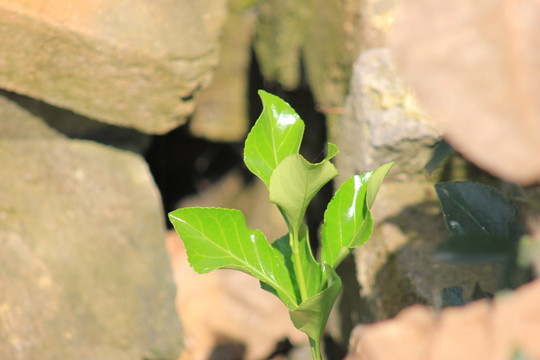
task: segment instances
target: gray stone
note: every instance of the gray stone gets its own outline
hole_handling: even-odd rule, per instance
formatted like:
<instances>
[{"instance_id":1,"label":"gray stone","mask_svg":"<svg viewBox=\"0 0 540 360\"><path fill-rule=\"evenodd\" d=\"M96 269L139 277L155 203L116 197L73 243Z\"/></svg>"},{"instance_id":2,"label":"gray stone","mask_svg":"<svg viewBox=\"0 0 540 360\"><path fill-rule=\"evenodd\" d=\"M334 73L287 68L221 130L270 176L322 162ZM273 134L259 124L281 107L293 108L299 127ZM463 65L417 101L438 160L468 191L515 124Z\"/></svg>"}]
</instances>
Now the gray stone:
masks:
<instances>
[{"instance_id":1,"label":"gray stone","mask_svg":"<svg viewBox=\"0 0 540 360\"><path fill-rule=\"evenodd\" d=\"M0 279L0 359L177 359L182 347L182 330L174 304L175 289L164 241L164 220L158 194L146 165L139 155L87 141L64 139L51 133L43 139L32 138L0 139L0 161L2 168L0 179ZM27 130L36 134L47 130Z\"/></svg>"},{"instance_id":2,"label":"gray stone","mask_svg":"<svg viewBox=\"0 0 540 360\"><path fill-rule=\"evenodd\" d=\"M466 301L470 301L477 282L483 290L492 293L497 289L501 269L493 265L485 264L444 264L435 262L432 257L435 247L449 236L432 183L418 181L393 181L384 183L373 207L374 231L371 239L363 246L357 249L354 253L357 269L357 278L362 287L361 294L368 306L366 317L373 321L392 317L405 307L417 303L426 304L438 309L442 305L440 295L441 290L451 286L462 285Z\"/></svg>"},{"instance_id":3,"label":"gray stone","mask_svg":"<svg viewBox=\"0 0 540 360\"><path fill-rule=\"evenodd\" d=\"M52 106L44 102L21 95L0 90L0 138L9 139L23 139L70 138L90 140L143 154L150 144L150 136L132 129L111 125L93 120L67 110Z\"/></svg>"},{"instance_id":4,"label":"gray stone","mask_svg":"<svg viewBox=\"0 0 540 360\"><path fill-rule=\"evenodd\" d=\"M226 1L192 1L188 0L168 1L135 0L63 1L52 0L20 2L1 0L0 8L0 87L12 91L17 92L107 123L135 128L147 133L164 133L182 124L194 110L194 94L209 83L218 58L218 40L226 13Z\"/></svg>"},{"instance_id":5,"label":"gray stone","mask_svg":"<svg viewBox=\"0 0 540 360\"><path fill-rule=\"evenodd\" d=\"M32 105L38 103L35 100L4 91L0 90L0 139L43 139L66 138L67 137L47 124L40 115L32 111Z\"/></svg>"},{"instance_id":6,"label":"gray stone","mask_svg":"<svg viewBox=\"0 0 540 360\"><path fill-rule=\"evenodd\" d=\"M354 251L355 264L346 264L337 271L344 276L344 295L338 307L339 313L338 320L334 320L332 331L344 344L352 327L357 323L368 323L391 317L407 306L416 303L427 304L436 308L441 306L440 291L446 287L461 285L464 290L465 300L470 300L477 281L485 291L492 292L498 287L497 279L500 269L490 265L452 265L435 263L431 257L435 247L449 236L447 231L434 188L435 180L427 178L424 168L432 153L432 147L439 138L438 132L417 106L412 91L400 80L387 48L375 48L362 53L355 64L350 90L343 116L335 126L332 140L338 145L341 151L336 160L341 176L339 182L354 174L372 170L389 161L396 162L388 177L382 185L373 207L374 230L371 239L364 245ZM352 274L356 275L357 283L349 281Z\"/></svg>"},{"instance_id":7,"label":"gray stone","mask_svg":"<svg viewBox=\"0 0 540 360\"><path fill-rule=\"evenodd\" d=\"M377 48L363 52L355 63L350 89L350 94L347 98L344 116L336 128L336 142L340 145L341 154L339 158L340 169L344 169L348 176L355 172L369 171L389 161L396 161L392 174L417 174L422 171L432 152L432 147L440 137L436 130L424 116L417 105L412 91L400 80L388 50L384 48Z\"/></svg>"},{"instance_id":8,"label":"gray stone","mask_svg":"<svg viewBox=\"0 0 540 360\"><path fill-rule=\"evenodd\" d=\"M320 112L331 114L341 111L347 91L352 65L358 53L359 42L356 36L357 18L357 8L362 1L357 0L337 1L315 0L279 0L275 1L261 0L259 4L259 20L254 41L254 47L262 74L266 80L276 82L290 90L302 86L307 82Z\"/></svg>"},{"instance_id":9,"label":"gray stone","mask_svg":"<svg viewBox=\"0 0 540 360\"><path fill-rule=\"evenodd\" d=\"M229 13L223 29L220 52L220 62L216 68L212 81L208 87L202 90L198 97L195 111L189 123L189 127L192 134L199 137L204 137L213 141L240 141L245 137L249 123L248 108L248 81L252 38L257 15L254 9L250 8L246 9L241 5L241 0L229 3Z\"/></svg>"}]
</instances>

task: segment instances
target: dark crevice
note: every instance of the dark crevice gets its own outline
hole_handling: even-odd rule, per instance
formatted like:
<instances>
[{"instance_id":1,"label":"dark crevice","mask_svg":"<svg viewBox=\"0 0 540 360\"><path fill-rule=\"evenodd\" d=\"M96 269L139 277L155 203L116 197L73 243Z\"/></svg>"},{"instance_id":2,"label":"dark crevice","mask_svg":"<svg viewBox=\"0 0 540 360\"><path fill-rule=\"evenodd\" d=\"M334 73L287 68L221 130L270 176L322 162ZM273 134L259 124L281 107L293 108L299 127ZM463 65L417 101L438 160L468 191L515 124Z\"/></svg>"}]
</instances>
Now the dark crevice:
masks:
<instances>
[{"instance_id":1,"label":"dark crevice","mask_svg":"<svg viewBox=\"0 0 540 360\"><path fill-rule=\"evenodd\" d=\"M246 184L256 179L245 167L242 160L244 140L237 143L218 143L191 136L187 126L183 126L165 135L155 136L145 156L163 199L163 207L166 212L174 210L182 198L200 192L220 179L232 169L240 170L244 177ZM324 115L316 111L313 96L306 85L294 91L287 91L277 84L264 81L254 55L252 54L249 72L249 83L248 92L250 129L262 111L262 105L257 92L261 88L280 97L290 104L305 122L306 128L300 152L311 162L323 160L326 150L326 129ZM306 218L314 251L317 252L319 237L319 228L324 210L332 194L332 184L327 184L315 198L307 209Z\"/></svg>"},{"instance_id":2,"label":"dark crevice","mask_svg":"<svg viewBox=\"0 0 540 360\"><path fill-rule=\"evenodd\" d=\"M0 96L4 97L16 104L44 122L48 127L59 135L72 139L87 140L138 153L144 152L148 147L151 136L131 128L113 125L92 119L67 109L61 108L31 97L0 89ZM31 136L31 130L29 130L28 136Z\"/></svg>"},{"instance_id":3,"label":"dark crevice","mask_svg":"<svg viewBox=\"0 0 540 360\"><path fill-rule=\"evenodd\" d=\"M156 183L161 193L164 211L167 213L177 208L179 201L187 196L203 191L220 179L232 169L241 165L242 156L237 143L218 143L199 138L193 137L185 125L172 131L165 135L154 136L150 147L145 156Z\"/></svg>"}]
</instances>

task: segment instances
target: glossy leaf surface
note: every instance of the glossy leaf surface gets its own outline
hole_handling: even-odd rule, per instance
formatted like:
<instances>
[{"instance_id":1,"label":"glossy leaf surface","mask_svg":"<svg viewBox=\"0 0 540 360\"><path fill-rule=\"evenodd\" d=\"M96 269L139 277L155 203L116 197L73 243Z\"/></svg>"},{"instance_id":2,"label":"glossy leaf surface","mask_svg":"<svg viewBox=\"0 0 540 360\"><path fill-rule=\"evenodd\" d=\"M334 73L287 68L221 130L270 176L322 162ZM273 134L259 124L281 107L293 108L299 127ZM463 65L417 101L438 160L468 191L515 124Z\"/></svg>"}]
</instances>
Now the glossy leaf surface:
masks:
<instances>
[{"instance_id":1,"label":"glossy leaf surface","mask_svg":"<svg viewBox=\"0 0 540 360\"><path fill-rule=\"evenodd\" d=\"M320 163L313 164L304 159L301 155L296 154L288 157L282 161L274 171L271 177L269 189L270 195L270 201L276 204L286 219L290 231L298 230L301 223L308 205L312 199L322 187L332 179L338 175L338 171L330 161L328 157Z\"/></svg>"},{"instance_id":2,"label":"glossy leaf surface","mask_svg":"<svg viewBox=\"0 0 540 360\"><path fill-rule=\"evenodd\" d=\"M299 241L301 267L304 275L308 292L308 296L312 296L319 292L320 292L322 280L322 270L320 265L313 257L309 243L308 231L306 225L302 224L300 232ZM280 253L293 279L293 283L297 281L297 279L293 263L292 250L290 246L290 240L288 234L273 242L272 246ZM299 291L299 289L295 289L298 300L301 298ZM264 286L262 287L273 293L276 293Z\"/></svg>"},{"instance_id":3,"label":"glossy leaf surface","mask_svg":"<svg viewBox=\"0 0 540 360\"><path fill-rule=\"evenodd\" d=\"M263 111L246 139L244 151L244 161L249 170L257 176L269 187L270 178L274 170L283 159L293 154L298 154L304 131L304 123L290 105L278 97L261 90L260 89L259 94L263 103Z\"/></svg>"},{"instance_id":4,"label":"glossy leaf surface","mask_svg":"<svg viewBox=\"0 0 540 360\"><path fill-rule=\"evenodd\" d=\"M223 268L239 270L250 274L275 289L276 293L289 308L294 308L297 303L296 297L287 266L277 250L270 245L261 231L250 229L246 224L243 214L238 210L215 208L199 208L195 207L179 209L170 213L169 218L184 243L190 264L194 270L200 273L206 273L210 271Z\"/></svg>"},{"instance_id":5,"label":"glossy leaf surface","mask_svg":"<svg viewBox=\"0 0 540 360\"><path fill-rule=\"evenodd\" d=\"M354 248L363 245L369 238L373 229L373 222L370 211L370 207L383 180L393 163L388 163L373 171L351 177L342 184L328 205L324 215L324 222L322 228L322 241L321 258L322 262L336 268L342 261Z\"/></svg>"},{"instance_id":6,"label":"glossy leaf surface","mask_svg":"<svg viewBox=\"0 0 540 360\"><path fill-rule=\"evenodd\" d=\"M497 190L487 185L470 182L448 182L435 185L436 190L440 200L447 227L451 234L450 238L438 247L434 256L437 261L455 262L486 261L498 261L514 252L519 239L524 233L524 228L519 213L513 204L502 194Z\"/></svg>"},{"instance_id":7,"label":"glossy leaf surface","mask_svg":"<svg viewBox=\"0 0 540 360\"><path fill-rule=\"evenodd\" d=\"M307 293L309 297L313 296L321 291L321 285L323 281L323 274L321 265L316 261L312 253L311 247L310 245L308 228L305 224L301 224L301 228L299 234L299 240L300 260L306 283Z\"/></svg>"},{"instance_id":8,"label":"glossy leaf surface","mask_svg":"<svg viewBox=\"0 0 540 360\"><path fill-rule=\"evenodd\" d=\"M319 346L322 335L330 313L337 297L342 287L341 279L331 267L325 265L324 268L325 287L319 292L305 301L296 309L290 312L291 319L296 328L306 333L317 348L315 351L320 351Z\"/></svg>"},{"instance_id":9,"label":"glossy leaf surface","mask_svg":"<svg viewBox=\"0 0 540 360\"><path fill-rule=\"evenodd\" d=\"M368 239L373 227L370 209L381 183L392 164L387 164L372 172L354 177L343 185L331 202L325 214L325 226L323 230L323 248L323 265L316 261L311 250L307 226L302 223L307 207L313 198L325 184L338 175L338 171L330 161L339 151L336 145L328 143L327 157L319 163L310 163L299 154L304 128L303 122L289 104L277 97L263 91L258 91L263 103L263 111L246 139L244 150L244 161L249 170L261 179L269 189L270 201L277 205L287 223L289 233L270 245L260 231L249 228L242 213L237 210L214 208L184 208L169 213L169 218L184 243L190 264L199 273L225 268L243 271L259 279L262 288L278 296L287 307L294 325L308 335L314 359L321 360L320 342L330 312L342 286L334 269L353 248L362 244Z\"/></svg>"},{"instance_id":10,"label":"glossy leaf surface","mask_svg":"<svg viewBox=\"0 0 540 360\"><path fill-rule=\"evenodd\" d=\"M376 196L383 181L389 171L394 164L394 162L390 162L380 166L380 167L373 171L367 173L371 173L368 185L367 197L366 201L369 208L371 208L375 200Z\"/></svg>"},{"instance_id":11,"label":"glossy leaf surface","mask_svg":"<svg viewBox=\"0 0 540 360\"><path fill-rule=\"evenodd\" d=\"M452 234L459 235L474 233L481 233L490 234L500 238L517 240L523 233L523 227L519 213L510 200L497 190L484 184L463 181L465 182L449 182L436 184L435 188L439 197L448 229Z\"/></svg>"}]
</instances>

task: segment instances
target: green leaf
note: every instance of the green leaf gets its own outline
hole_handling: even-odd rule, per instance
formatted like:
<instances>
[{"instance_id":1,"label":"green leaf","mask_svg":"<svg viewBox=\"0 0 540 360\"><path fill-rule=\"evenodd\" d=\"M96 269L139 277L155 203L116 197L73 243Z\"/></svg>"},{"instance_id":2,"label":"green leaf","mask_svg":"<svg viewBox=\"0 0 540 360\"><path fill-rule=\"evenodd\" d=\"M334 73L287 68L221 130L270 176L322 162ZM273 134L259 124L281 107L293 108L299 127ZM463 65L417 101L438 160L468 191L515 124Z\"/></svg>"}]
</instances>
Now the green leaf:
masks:
<instances>
[{"instance_id":1,"label":"green leaf","mask_svg":"<svg viewBox=\"0 0 540 360\"><path fill-rule=\"evenodd\" d=\"M434 185L441 203L448 230L454 235L479 234L491 235L496 238L516 242L524 233L524 229L519 212L511 202L501 193L492 187L482 184L471 182L447 182Z\"/></svg>"},{"instance_id":2,"label":"green leaf","mask_svg":"<svg viewBox=\"0 0 540 360\"><path fill-rule=\"evenodd\" d=\"M425 166L426 172L427 170L428 175L431 175L435 169L456 151L444 140L442 140L436 144L431 158Z\"/></svg>"},{"instance_id":3,"label":"green leaf","mask_svg":"<svg viewBox=\"0 0 540 360\"><path fill-rule=\"evenodd\" d=\"M304 123L290 105L278 97L261 90L260 89L259 94L263 103L263 111L248 135L245 143L244 154L244 161L249 170L263 181L268 187L272 173L281 161L292 154L298 154L304 131Z\"/></svg>"},{"instance_id":4,"label":"green leaf","mask_svg":"<svg viewBox=\"0 0 540 360\"><path fill-rule=\"evenodd\" d=\"M261 231L249 229L241 211L229 209L192 207L179 209L169 213L169 219L184 243L190 264L194 270L200 273L206 273L213 270L223 268L239 270L252 275L275 290L275 292L288 308L295 308L298 303L288 269L283 259L276 248L272 248Z\"/></svg>"},{"instance_id":5,"label":"green leaf","mask_svg":"<svg viewBox=\"0 0 540 360\"><path fill-rule=\"evenodd\" d=\"M270 197L270 201L277 205L285 218L290 232L296 232L301 223L308 205L316 193L329 181L338 175L338 171L330 161L328 156L321 163L313 164L304 159L301 155L295 154L284 159L277 167L272 174L269 187Z\"/></svg>"},{"instance_id":6,"label":"green leaf","mask_svg":"<svg viewBox=\"0 0 540 360\"><path fill-rule=\"evenodd\" d=\"M452 235L445 241L437 246L436 250L433 256L433 260L437 262L456 263L477 263L498 262L506 260L513 252L515 248L514 243L483 232L477 232L459 235Z\"/></svg>"},{"instance_id":7,"label":"green leaf","mask_svg":"<svg viewBox=\"0 0 540 360\"><path fill-rule=\"evenodd\" d=\"M315 259L312 253L309 238L309 233L306 225L302 223L300 230L299 242L300 256L300 261L306 283L307 293L308 297L314 296L316 294L320 291L323 275L322 267Z\"/></svg>"},{"instance_id":8,"label":"green leaf","mask_svg":"<svg viewBox=\"0 0 540 360\"><path fill-rule=\"evenodd\" d=\"M343 183L330 201L324 214L324 222L322 226L321 235L322 236L321 261L336 269L344 258L356 247L361 245L368 240L371 234L373 225L369 210L366 203L366 198L369 180L371 173L360 175L356 175L350 178Z\"/></svg>"},{"instance_id":9,"label":"green leaf","mask_svg":"<svg viewBox=\"0 0 540 360\"><path fill-rule=\"evenodd\" d=\"M322 241L321 258L322 262L336 268L353 249L364 244L370 238L373 228L373 221L371 216L370 209L380 186L393 163L388 163L373 171L351 177L342 184L328 205L324 215L324 222L322 228Z\"/></svg>"},{"instance_id":10,"label":"green leaf","mask_svg":"<svg viewBox=\"0 0 540 360\"><path fill-rule=\"evenodd\" d=\"M300 303L301 296L297 281L292 258L292 250L290 246L289 239L289 234L286 234L273 242L271 246L279 260L281 262L286 266L288 272L292 282L293 288L295 294L295 298L298 299L297 304ZM263 289L272 293L279 297L278 292L274 288L267 284L261 281L261 286Z\"/></svg>"},{"instance_id":11,"label":"green leaf","mask_svg":"<svg viewBox=\"0 0 540 360\"><path fill-rule=\"evenodd\" d=\"M342 287L341 280L334 270L329 266L323 264L323 275L326 280L323 288L316 294L300 304L295 310L290 311L290 316L293 323L296 328L306 333L314 345L318 347L330 313L337 297Z\"/></svg>"},{"instance_id":12,"label":"green leaf","mask_svg":"<svg viewBox=\"0 0 540 360\"><path fill-rule=\"evenodd\" d=\"M323 161L326 160L330 160L334 157L339 153L339 148L335 144L328 142L327 145L327 154Z\"/></svg>"},{"instance_id":13,"label":"green leaf","mask_svg":"<svg viewBox=\"0 0 540 360\"><path fill-rule=\"evenodd\" d=\"M314 259L309 242L309 233L306 225L302 224L299 232L300 264L306 284L308 296L312 296L320 291L322 280L322 269L320 264ZM293 284L297 283L297 279L293 263L293 257L290 245L289 233L273 242L272 247L281 255L277 255L284 261L293 280ZM294 288L298 299L301 299L299 288ZM274 293L276 292L272 289L268 289L267 286L263 286L264 289Z\"/></svg>"},{"instance_id":14,"label":"green leaf","mask_svg":"<svg viewBox=\"0 0 540 360\"><path fill-rule=\"evenodd\" d=\"M504 288L508 287L513 288L518 286L522 280L522 272L516 262L519 240L525 232L519 213L512 203L500 192L489 186L471 182L450 182L438 184L435 187L440 200L448 229L451 234L450 238L438 246L433 256L435 261L456 263L469 262L483 263L488 262L499 262L503 264L503 272L500 287Z\"/></svg>"},{"instance_id":15,"label":"green leaf","mask_svg":"<svg viewBox=\"0 0 540 360\"><path fill-rule=\"evenodd\" d=\"M380 166L379 168L371 172L371 178L369 181L367 195L367 199L366 199L368 207L371 208L374 202L379 189L384 179L391 168L394 164L394 162L390 162Z\"/></svg>"}]
</instances>

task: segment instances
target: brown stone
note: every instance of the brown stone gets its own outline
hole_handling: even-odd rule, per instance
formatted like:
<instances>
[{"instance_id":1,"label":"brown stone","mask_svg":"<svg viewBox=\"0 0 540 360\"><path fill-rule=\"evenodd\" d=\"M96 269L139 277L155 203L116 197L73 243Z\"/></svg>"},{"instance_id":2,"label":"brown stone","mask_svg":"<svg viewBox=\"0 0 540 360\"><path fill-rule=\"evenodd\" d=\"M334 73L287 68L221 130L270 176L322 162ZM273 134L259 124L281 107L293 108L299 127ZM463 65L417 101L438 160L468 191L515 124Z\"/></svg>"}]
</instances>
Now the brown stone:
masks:
<instances>
[{"instance_id":1,"label":"brown stone","mask_svg":"<svg viewBox=\"0 0 540 360\"><path fill-rule=\"evenodd\" d=\"M209 83L218 58L218 40L226 12L226 1L191 1L187 0L158 2L145 0L129 1L78 1L32 0L24 1L2 0L0 4L0 87L17 92L104 122L133 128L150 133L164 133L182 124L194 110L194 94Z\"/></svg>"},{"instance_id":2,"label":"brown stone","mask_svg":"<svg viewBox=\"0 0 540 360\"><path fill-rule=\"evenodd\" d=\"M164 241L164 221L159 197L147 166L139 155L88 141L66 139L43 128L28 131L34 138L0 139L0 161L2 168L0 179L0 288L0 359L136 359L149 358L176 359L182 348L182 329L174 304L175 289ZM23 123L31 127L33 119ZM11 133L22 135L22 130ZM11 109L12 114L20 110Z\"/></svg>"},{"instance_id":3,"label":"brown stone","mask_svg":"<svg viewBox=\"0 0 540 360\"><path fill-rule=\"evenodd\" d=\"M389 42L405 80L414 88L423 106L445 129L445 138L461 153L480 167L507 181L529 184L540 181L540 161L537 155L540 151L540 121L540 102L536 99L540 89L540 28L537 20L540 16L540 2L533 0L516 1L462 0L449 2L434 0L413 0L404 2L397 13L394 27L390 34Z\"/></svg>"},{"instance_id":4,"label":"brown stone","mask_svg":"<svg viewBox=\"0 0 540 360\"><path fill-rule=\"evenodd\" d=\"M520 351L527 359L540 359L540 344L537 339L540 332L540 281L535 281L520 288L511 294L499 294L491 304L488 300L477 301L462 307L447 308L437 315L427 308L420 305L405 309L392 319L371 325L364 325L356 328L351 338L347 360L403 360L407 359L430 360L468 359L473 360L504 360L512 358L516 351Z\"/></svg>"}]
</instances>

